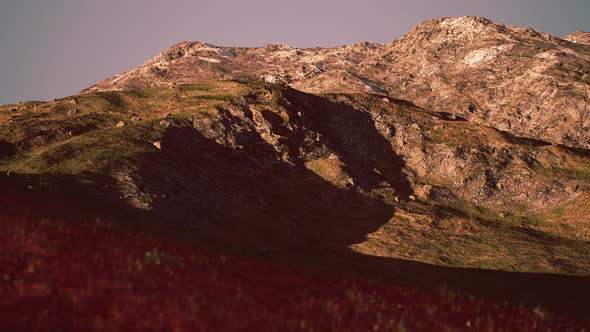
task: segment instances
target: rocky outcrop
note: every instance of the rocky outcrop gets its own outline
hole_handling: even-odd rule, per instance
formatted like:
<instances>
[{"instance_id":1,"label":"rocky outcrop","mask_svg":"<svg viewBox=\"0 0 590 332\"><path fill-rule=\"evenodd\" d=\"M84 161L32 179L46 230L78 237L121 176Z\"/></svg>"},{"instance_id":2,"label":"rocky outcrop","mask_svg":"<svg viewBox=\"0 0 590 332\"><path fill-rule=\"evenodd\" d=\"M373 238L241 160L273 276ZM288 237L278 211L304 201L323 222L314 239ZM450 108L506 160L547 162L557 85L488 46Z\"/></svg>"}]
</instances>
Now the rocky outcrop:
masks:
<instances>
[{"instance_id":1,"label":"rocky outcrop","mask_svg":"<svg viewBox=\"0 0 590 332\"><path fill-rule=\"evenodd\" d=\"M411 100L421 106L432 109L456 114L471 121L488 125L519 136L540 139L553 143L590 148L589 126L590 122L588 87L590 83L590 49L572 47L571 43L531 29L506 26L476 17L464 17L429 21L417 27L401 40L387 45L391 55L396 58L396 66L388 73L390 85L397 88L387 90L394 96Z\"/></svg>"}]
</instances>

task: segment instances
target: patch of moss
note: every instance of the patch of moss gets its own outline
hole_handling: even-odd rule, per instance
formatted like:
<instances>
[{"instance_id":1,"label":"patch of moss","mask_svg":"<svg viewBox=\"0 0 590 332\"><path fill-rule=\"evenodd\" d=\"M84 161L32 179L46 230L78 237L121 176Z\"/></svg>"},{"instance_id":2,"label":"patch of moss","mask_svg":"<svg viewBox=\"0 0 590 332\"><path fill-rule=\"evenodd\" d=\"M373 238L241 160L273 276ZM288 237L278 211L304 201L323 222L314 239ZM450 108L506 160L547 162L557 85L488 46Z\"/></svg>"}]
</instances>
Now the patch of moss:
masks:
<instances>
[{"instance_id":1,"label":"patch of moss","mask_svg":"<svg viewBox=\"0 0 590 332\"><path fill-rule=\"evenodd\" d=\"M191 98L198 99L210 100L214 100L233 101L236 97L237 96L230 94L215 94L213 95L199 95L191 96Z\"/></svg>"}]
</instances>

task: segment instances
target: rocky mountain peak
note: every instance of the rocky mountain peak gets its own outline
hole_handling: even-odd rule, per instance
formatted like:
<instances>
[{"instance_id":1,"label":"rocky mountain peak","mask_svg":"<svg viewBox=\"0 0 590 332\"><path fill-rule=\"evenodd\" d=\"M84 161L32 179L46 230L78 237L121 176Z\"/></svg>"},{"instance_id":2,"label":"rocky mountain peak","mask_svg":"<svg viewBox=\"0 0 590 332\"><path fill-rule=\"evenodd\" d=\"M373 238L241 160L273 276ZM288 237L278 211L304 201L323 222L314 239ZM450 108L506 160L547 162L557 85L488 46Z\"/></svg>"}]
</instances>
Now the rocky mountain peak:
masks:
<instances>
[{"instance_id":1,"label":"rocky mountain peak","mask_svg":"<svg viewBox=\"0 0 590 332\"><path fill-rule=\"evenodd\" d=\"M563 37L562 39L575 43L580 44L590 45L590 32L587 32L579 30L569 35Z\"/></svg>"},{"instance_id":2,"label":"rocky mountain peak","mask_svg":"<svg viewBox=\"0 0 590 332\"><path fill-rule=\"evenodd\" d=\"M156 62L170 62L186 57L194 56L200 52L204 52L208 51L216 53L221 53L221 49L215 45L198 41L183 41L169 48L155 57L156 58L151 59Z\"/></svg>"},{"instance_id":3,"label":"rocky mountain peak","mask_svg":"<svg viewBox=\"0 0 590 332\"><path fill-rule=\"evenodd\" d=\"M433 43L442 43L452 41L474 41L478 36L501 33L508 31L506 26L481 17L468 16L462 17L449 17L429 20L417 26L404 36L404 39L424 39Z\"/></svg>"},{"instance_id":4,"label":"rocky mountain peak","mask_svg":"<svg viewBox=\"0 0 590 332\"><path fill-rule=\"evenodd\" d=\"M172 87L176 85L205 81L247 79L286 84L300 91L311 93L375 93L409 101L422 108L449 113L476 123L482 123L515 135L573 147L590 148L590 101L587 90L590 79L590 50L583 45L588 39L588 33L579 32L562 39L529 28L509 26L479 17L468 16L435 19L420 24L399 40L386 44L362 42L346 46L327 48L297 48L279 44L270 44L259 48L222 47L200 42L183 42L175 45L137 68L101 82L83 91L130 90L151 87Z\"/></svg>"},{"instance_id":5,"label":"rocky mountain peak","mask_svg":"<svg viewBox=\"0 0 590 332\"><path fill-rule=\"evenodd\" d=\"M558 43L560 39L550 35L528 27L518 27L502 24L482 17L472 16L464 16L462 17L449 17L429 20L417 26L404 36L404 39L426 41L433 44L456 43L468 44L475 43L480 43L484 40L489 39L501 39L510 40L522 38L527 39L534 38Z\"/></svg>"}]
</instances>

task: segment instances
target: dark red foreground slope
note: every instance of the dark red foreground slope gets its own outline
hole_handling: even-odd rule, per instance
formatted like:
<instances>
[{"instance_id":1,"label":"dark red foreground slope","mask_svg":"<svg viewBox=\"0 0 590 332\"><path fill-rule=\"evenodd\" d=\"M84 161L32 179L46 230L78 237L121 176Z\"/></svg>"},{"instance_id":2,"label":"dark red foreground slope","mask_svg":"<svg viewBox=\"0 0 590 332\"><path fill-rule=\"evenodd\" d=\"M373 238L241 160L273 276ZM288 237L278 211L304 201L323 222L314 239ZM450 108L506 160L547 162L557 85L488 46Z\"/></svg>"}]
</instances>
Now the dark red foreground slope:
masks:
<instances>
[{"instance_id":1,"label":"dark red foreground slope","mask_svg":"<svg viewBox=\"0 0 590 332\"><path fill-rule=\"evenodd\" d=\"M94 221L66 221L9 215L0 217L0 323L3 331L82 331L86 330L109 331L282 330L337 331L430 330L583 330L584 326L537 310L510 307L445 293L434 293L317 274L275 266L236 257L230 257L124 232Z\"/></svg>"}]
</instances>

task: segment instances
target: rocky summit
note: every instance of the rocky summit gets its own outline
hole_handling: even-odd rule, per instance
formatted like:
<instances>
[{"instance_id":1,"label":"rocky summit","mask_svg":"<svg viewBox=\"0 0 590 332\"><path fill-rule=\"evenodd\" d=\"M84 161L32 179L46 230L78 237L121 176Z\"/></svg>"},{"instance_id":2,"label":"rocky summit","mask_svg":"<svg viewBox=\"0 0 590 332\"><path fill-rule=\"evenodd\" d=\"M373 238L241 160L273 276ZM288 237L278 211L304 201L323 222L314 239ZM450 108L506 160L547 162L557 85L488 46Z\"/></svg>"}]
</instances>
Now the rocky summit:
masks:
<instances>
[{"instance_id":1,"label":"rocky summit","mask_svg":"<svg viewBox=\"0 0 590 332\"><path fill-rule=\"evenodd\" d=\"M247 78L287 84L298 90L316 94L321 93L364 92L381 94L410 101L423 108L447 112L476 123L485 125L523 137L541 140L552 144L580 148L590 148L589 84L590 80L590 49L588 33L578 32L560 39L532 29L508 26L477 17L462 17L431 20L416 27L402 38L386 44L362 43L341 47L300 49L282 45L269 45L258 48L221 47L199 42L184 42L174 46L135 69L98 83L84 91L125 90L150 87L160 87L205 80L221 80Z\"/></svg>"},{"instance_id":2,"label":"rocky summit","mask_svg":"<svg viewBox=\"0 0 590 332\"><path fill-rule=\"evenodd\" d=\"M90 216L142 228L152 225L160 232L217 250L347 274L359 274L421 287L448 287L472 294L542 306L582 316L590 314L578 301L589 296L590 252L590 35L580 31L561 39L529 28L508 26L477 17L433 19L416 27L399 40L384 44L366 42L331 48L297 48L274 44L256 48L222 47L200 42L181 42L134 69L103 81L73 96L48 102L28 102L0 107L0 191L14 192L47 203L52 214L68 214L72 206ZM568 285L564 288L551 287L556 280Z\"/></svg>"}]
</instances>

